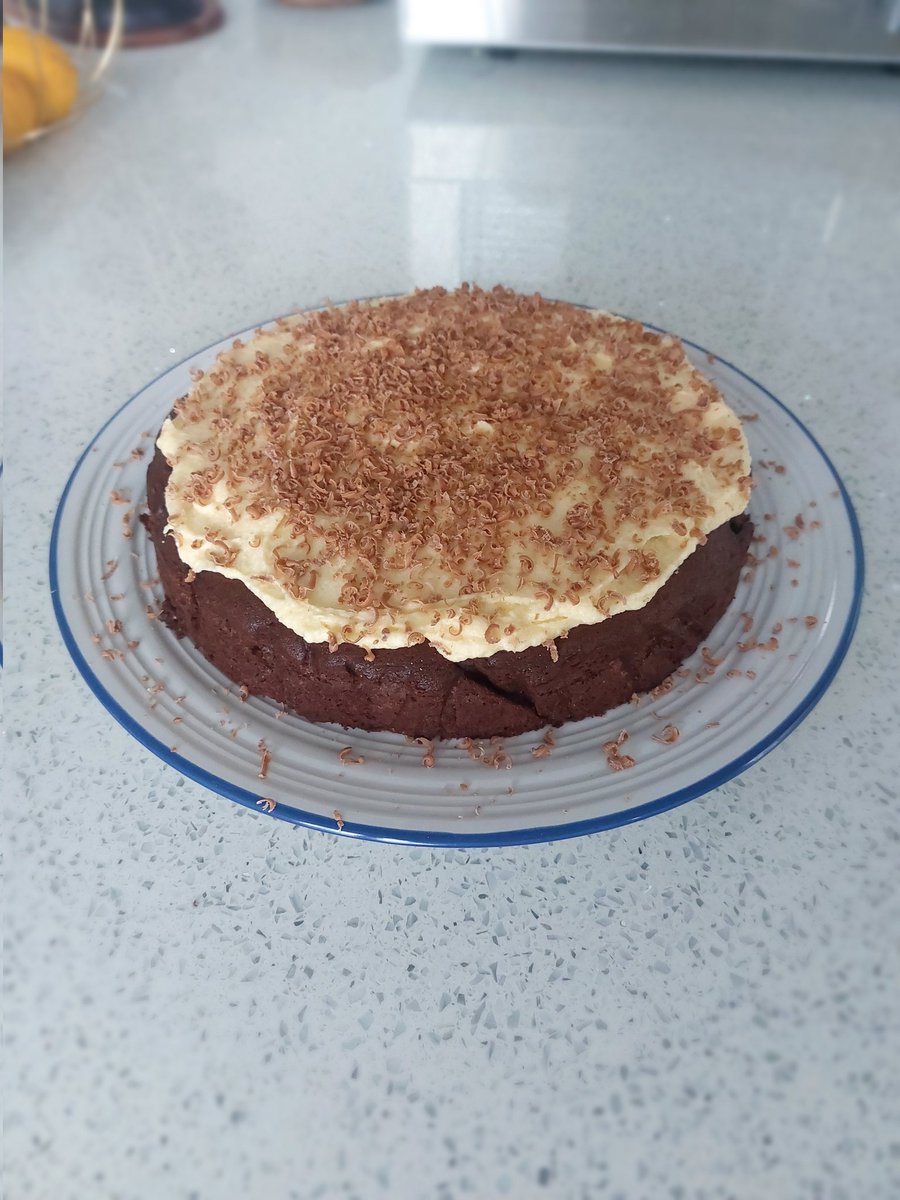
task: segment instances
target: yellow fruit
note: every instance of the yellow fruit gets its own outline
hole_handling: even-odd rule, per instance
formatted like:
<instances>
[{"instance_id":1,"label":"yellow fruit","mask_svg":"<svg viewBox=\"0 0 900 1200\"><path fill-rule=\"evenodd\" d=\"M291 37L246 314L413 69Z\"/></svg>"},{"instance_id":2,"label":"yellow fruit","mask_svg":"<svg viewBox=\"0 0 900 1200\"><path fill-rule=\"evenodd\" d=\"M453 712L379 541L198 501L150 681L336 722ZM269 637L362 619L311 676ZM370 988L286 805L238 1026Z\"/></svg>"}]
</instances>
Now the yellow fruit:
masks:
<instances>
[{"instance_id":1,"label":"yellow fruit","mask_svg":"<svg viewBox=\"0 0 900 1200\"><path fill-rule=\"evenodd\" d=\"M10 71L16 71L28 81L37 97L39 123L46 124L59 120L68 114L76 99L78 88L78 74L69 57L60 45L48 37L20 26L3 26L3 60L4 76Z\"/></svg>"},{"instance_id":2,"label":"yellow fruit","mask_svg":"<svg viewBox=\"0 0 900 1200\"><path fill-rule=\"evenodd\" d=\"M3 151L7 152L17 147L33 129L39 125L39 110L37 97L27 78L17 72L4 69L3 74Z\"/></svg>"}]
</instances>

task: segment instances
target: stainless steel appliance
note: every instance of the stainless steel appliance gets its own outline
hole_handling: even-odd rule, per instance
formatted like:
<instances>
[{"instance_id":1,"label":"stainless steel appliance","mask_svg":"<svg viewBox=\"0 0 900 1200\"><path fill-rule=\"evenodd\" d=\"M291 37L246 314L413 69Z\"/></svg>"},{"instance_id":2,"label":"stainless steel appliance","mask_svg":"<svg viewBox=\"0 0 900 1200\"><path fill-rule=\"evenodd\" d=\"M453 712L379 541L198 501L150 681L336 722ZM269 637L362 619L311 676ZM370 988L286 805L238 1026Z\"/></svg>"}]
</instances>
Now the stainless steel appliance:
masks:
<instances>
[{"instance_id":1,"label":"stainless steel appliance","mask_svg":"<svg viewBox=\"0 0 900 1200\"><path fill-rule=\"evenodd\" d=\"M478 46L499 49L535 49L823 60L891 64L900 64L900 0L398 0L402 37L414 43Z\"/></svg>"}]
</instances>

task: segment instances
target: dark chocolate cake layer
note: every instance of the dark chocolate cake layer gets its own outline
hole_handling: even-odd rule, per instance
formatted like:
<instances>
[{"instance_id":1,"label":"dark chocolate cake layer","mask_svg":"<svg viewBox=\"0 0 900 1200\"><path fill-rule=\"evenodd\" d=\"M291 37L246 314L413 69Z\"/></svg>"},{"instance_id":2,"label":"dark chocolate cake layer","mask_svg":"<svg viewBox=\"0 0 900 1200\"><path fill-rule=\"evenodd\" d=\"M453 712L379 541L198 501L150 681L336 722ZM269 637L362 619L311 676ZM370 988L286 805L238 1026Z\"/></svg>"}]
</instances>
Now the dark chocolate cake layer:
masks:
<instances>
[{"instance_id":1,"label":"dark chocolate cake layer","mask_svg":"<svg viewBox=\"0 0 900 1200\"><path fill-rule=\"evenodd\" d=\"M374 651L370 662L364 650L352 644L309 643L289 629L241 582L213 572L200 572L191 582L172 537L163 534L167 519L165 490L170 468L158 449L148 472L148 529L157 553L160 577L166 596L163 618L179 636L187 636L222 673L252 693L272 698L309 720L432 738L508 736L601 714L662 683L707 637L732 600L754 529L748 515L736 517L715 530L641 610L621 612L598 624L578 626L557 641L558 661L542 646L455 663L448 660L427 644Z\"/></svg>"}]
</instances>

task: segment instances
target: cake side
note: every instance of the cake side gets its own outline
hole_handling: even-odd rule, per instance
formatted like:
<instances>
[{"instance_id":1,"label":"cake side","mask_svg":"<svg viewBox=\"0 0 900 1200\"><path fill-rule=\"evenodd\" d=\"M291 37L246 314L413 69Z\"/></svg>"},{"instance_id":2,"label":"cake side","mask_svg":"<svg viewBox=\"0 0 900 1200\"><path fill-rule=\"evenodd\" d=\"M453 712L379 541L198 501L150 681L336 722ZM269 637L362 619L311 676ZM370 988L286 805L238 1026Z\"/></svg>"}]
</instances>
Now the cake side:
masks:
<instances>
[{"instance_id":1,"label":"cake side","mask_svg":"<svg viewBox=\"0 0 900 1200\"><path fill-rule=\"evenodd\" d=\"M600 714L658 685L707 638L733 597L752 536L753 524L747 516L737 516L718 527L640 610L621 612L603 622L576 627L558 640L555 660L544 646L453 662L428 645L370 650L348 643L309 642L280 622L270 608L240 581L214 571L193 572L181 557L168 525L166 491L171 469L158 449L148 471L148 531L155 548L166 601L162 616L179 635L187 636L216 667L251 693L269 697L310 720L433 738L508 736Z\"/></svg>"}]
</instances>

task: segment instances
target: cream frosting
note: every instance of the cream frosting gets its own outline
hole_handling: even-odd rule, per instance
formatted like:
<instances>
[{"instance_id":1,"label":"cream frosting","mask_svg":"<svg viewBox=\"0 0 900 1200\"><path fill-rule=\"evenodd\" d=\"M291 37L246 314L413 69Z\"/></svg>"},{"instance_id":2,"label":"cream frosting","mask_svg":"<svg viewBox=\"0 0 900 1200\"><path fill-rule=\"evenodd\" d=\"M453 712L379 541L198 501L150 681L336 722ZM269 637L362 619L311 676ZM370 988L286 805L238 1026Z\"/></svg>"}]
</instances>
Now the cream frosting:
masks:
<instances>
[{"instance_id":1,"label":"cream frosting","mask_svg":"<svg viewBox=\"0 0 900 1200\"><path fill-rule=\"evenodd\" d=\"M436 289L401 298L292 316L223 352L164 423L157 443L172 469L166 493L170 529L186 566L240 580L289 628L310 642L353 642L370 651L427 642L452 662L552 643L573 628L644 606L710 532L745 509L750 494L750 456L739 420L710 382L690 365L679 342L617 317L496 289L490 293L468 288L449 293Z\"/></svg>"}]
</instances>

